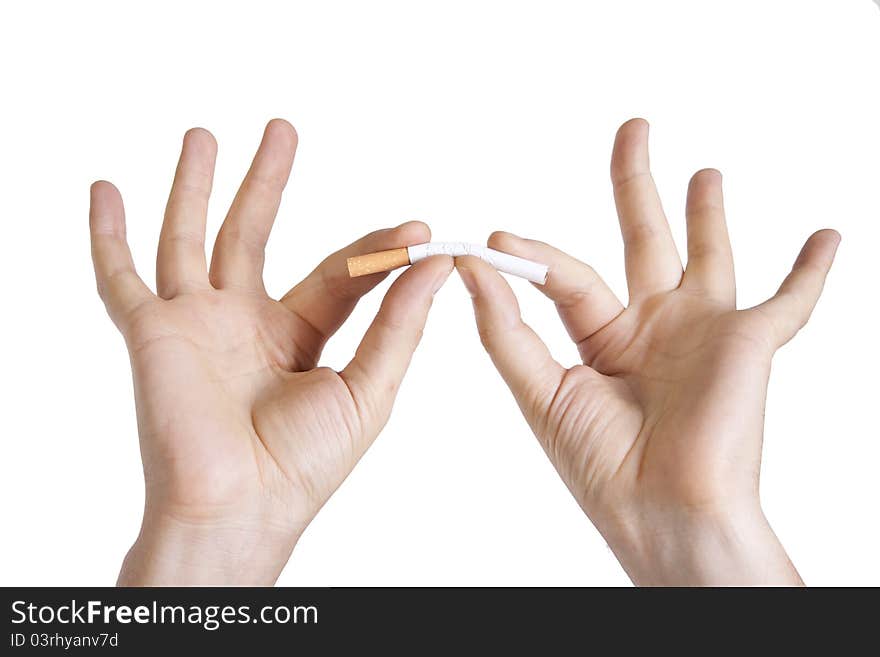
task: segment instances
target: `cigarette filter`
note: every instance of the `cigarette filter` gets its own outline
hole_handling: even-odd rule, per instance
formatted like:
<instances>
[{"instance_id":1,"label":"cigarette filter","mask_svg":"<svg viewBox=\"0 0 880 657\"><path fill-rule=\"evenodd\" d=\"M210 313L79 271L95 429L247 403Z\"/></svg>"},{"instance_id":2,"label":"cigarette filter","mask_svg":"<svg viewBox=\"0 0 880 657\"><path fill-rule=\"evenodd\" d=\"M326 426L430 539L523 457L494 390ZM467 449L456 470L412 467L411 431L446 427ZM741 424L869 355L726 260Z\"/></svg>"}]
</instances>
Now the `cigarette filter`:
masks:
<instances>
[{"instance_id":1,"label":"cigarette filter","mask_svg":"<svg viewBox=\"0 0 880 657\"><path fill-rule=\"evenodd\" d=\"M460 256L469 255L478 257L498 270L543 285L547 280L548 266L483 246L460 242L433 242L414 245L407 247L352 257L347 260L349 275L353 277L391 270L414 263L431 256L438 255Z\"/></svg>"},{"instance_id":2,"label":"cigarette filter","mask_svg":"<svg viewBox=\"0 0 880 657\"><path fill-rule=\"evenodd\" d=\"M355 277L380 272L388 271L411 264L407 247L389 250L348 258L347 263L350 277Z\"/></svg>"}]
</instances>

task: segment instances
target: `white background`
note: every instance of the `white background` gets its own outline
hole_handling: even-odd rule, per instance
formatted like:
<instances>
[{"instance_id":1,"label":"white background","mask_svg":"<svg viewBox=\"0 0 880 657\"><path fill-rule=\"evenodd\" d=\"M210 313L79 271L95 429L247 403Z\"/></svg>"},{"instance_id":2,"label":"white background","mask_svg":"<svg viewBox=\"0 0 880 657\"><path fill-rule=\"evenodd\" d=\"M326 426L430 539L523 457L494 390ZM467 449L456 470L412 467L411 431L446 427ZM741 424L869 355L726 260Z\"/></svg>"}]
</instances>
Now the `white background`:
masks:
<instances>
[{"instance_id":1,"label":"white background","mask_svg":"<svg viewBox=\"0 0 880 657\"><path fill-rule=\"evenodd\" d=\"M265 276L269 291L280 296L328 253L367 231L416 217L430 223L438 240L482 241L499 227L554 243L592 264L625 300L621 244L607 175L614 129L632 115L651 120L654 171L679 245L684 246L683 202L687 179L697 169L712 165L724 171L730 227L736 255L741 306L752 305L774 292L808 234L827 225L841 230L843 242L823 297L809 325L775 360L766 423L762 496L771 522L808 584L880 584L877 400L877 256L880 225L880 9L870 0L604 2L197 3L41 2L6 4L0 13L0 185L2 189L2 453L0 457L0 585L111 584L139 526L143 491L127 354L95 293L89 254L87 216L89 182L104 177L119 185L127 206L129 239L140 274L151 284L157 236L182 133L195 124L211 129L221 145L208 231L216 231L268 119L281 115L296 124L301 141L292 179L269 246ZM310 585L424 584L617 585L629 580L555 474L478 342L468 296L454 274L437 299L425 334L385 432L304 535L279 583ZM513 281L526 317L564 363L577 358L548 301L523 281ZM377 307L387 283L365 300L326 351L325 365L344 366Z\"/></svg>"}]
</instances>

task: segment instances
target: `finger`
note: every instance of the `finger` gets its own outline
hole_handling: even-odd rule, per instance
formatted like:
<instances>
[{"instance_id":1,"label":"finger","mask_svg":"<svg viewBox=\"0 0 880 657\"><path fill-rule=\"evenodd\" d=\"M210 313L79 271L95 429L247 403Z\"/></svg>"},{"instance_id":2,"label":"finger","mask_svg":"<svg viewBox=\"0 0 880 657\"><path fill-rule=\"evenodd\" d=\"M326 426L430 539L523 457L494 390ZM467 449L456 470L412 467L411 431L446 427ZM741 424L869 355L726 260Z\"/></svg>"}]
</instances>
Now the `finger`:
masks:
<instances>
[{"instance_id":1,"label":"finger","mask_svg":"<svg viewBox=\"0 0 880 657\"><path fill-rule=\"evenodd\" d=\"M565 371L563 367L553 359L547 347L534 331L522 321L517 300L507 281L492 267L478 258L472 256L456 257L456 268L472 298L477 326L482 343L528 419L548 408L553 396L561 381Z\"/></svg>"},{"instance_id":2,"label":"finger","mask_svg":"<svg viewBox=\"0 0 880 657\"><path fill-rule=\"evenodd\" d=\"M807 322L821 294L826 277L831 267L841 237L835 230L825 229L814 233L807 241L800 253L791 272L785 279L776 294L771 298L753 309L758 311L769 319L773 327L776 344L780 346L789 341Z\"/></svg>"},{"instance_id":3,"label":"finger","mask_svg":"<svg viewBox=\"0 0 880 657\"><path fill-rule=\"evenodd\" d=\"M352 278L349 274L346 262L348 257L428 242L431 234L428 226L422 222L411 221L392 229L379 230L369 234L327 257L314 271L282 297L281 302L305 323L308 334L299 345L312 354L315 363L327 339L334 334L351 313L361 297L371 290L387 276L387 272Z\"/></svg>"},{"instance_id":4,"label":"finger","mask_svg":"<svg viewBox=\"0 0 880 657\"><path fill-rule=\"evenodd\" d=\"M521 238L507 232L495 232L489 237L488 246L504 252L548 265L550 269L545 284L534 286L555 303L561 319L572 339L582 352L587 339L614 319L623 311L623 306L606 284L590 266L545 243Z\"/></svg>"},{"instance_id":5,"label":"finger","mask_svg":"<svg viewBox=\"0 0 880 657\"><path fill-rule=\"evenodd\" d=\"M157 291L160 297L170 298L184 291L209 287L205 249L205 227L217 152L217 143L209 131L195 127L185 134L180 157L168 201L158 247L157 264Z\"/></svg>"},{"instance_id":6,"label":"finger","mask_svg":"<svg viewBox=\"0 0 880 657\"><path fill-rule=\"evenodd\" d=\"M384 424L390 412L392 404L415 349L420 341L434 295L447 279L452 269L452 259L447 256L437 256L418 262L398 277L389 289L373 322L365 334L353 359L340 374L347 384L361 414L361 418L376 430Z\"/></svg>"},{"instance_id":7,"label":"finger","mask_svg":"<svg viewBox=\"0 0 880 657\"><path fill-rule=\"evenodd\" d=\"M625 249L625 261L630 300L636 299L675 289L681 280L682 266L650 171L648 144L649 124L642 119L634 119L622 125L616 136L611 163L611 174L615 200Z\"/></svg>"},{"instance_id":8,"label":"finger","mask_svg":"<svg viewBox=\"0 0 880 657\"><path fill-rule=\"evenodd\" d=\"M723 202L722 179L721 173L714 169L706 169L696 173L690 181L686 205L688 262L682 285L689 288L703 291L730 307L735 308L736 292L733 256L727 229Z\"/></svg>"},{"instance_id":9,"label":"finger","mask_svg":"<svg viewBox=\"0 0 880 657\"><path fill-rule=\"evenodd\" d=\"M297 136L293 127L284 120L274 119L267 124L262 141L251 165L234 199L216 240L211 263L210 278L215 287L241 287L263 290L262 275L265 247L280 204L282 194L290 175L297 143Z\"/></svg>"},{"instance_id":10,"label":"finger","mask_svg":"<svg viewBox=\"0 0 880 657\"><path fill-rule=\"evenodd\" d=\"M136 273L132 258L126 240L124 210L121 197L115 186L108 182L98 180L90 188L90 210L89 217L92 255L98 291L112 320L120 327L132 310L155 297Z\"/></svg>"}]
</instances>

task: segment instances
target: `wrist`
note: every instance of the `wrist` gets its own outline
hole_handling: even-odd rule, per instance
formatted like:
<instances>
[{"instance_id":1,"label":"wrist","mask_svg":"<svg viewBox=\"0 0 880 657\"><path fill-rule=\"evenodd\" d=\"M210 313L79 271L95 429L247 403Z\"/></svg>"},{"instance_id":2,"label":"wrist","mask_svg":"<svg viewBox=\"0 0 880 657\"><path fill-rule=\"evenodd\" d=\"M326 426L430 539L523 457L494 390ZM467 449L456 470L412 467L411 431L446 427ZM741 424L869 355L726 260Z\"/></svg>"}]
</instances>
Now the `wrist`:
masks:
<instances>
[{"instance_id":1,"label":"wrist","mask_svg":"<svg viewBox=\"0 0 880 657\"><path fill-rule=\"evenodd\" d=\"M297 542L300 533L285 528L269 529L254 526L247 522L220 520L201 521L181 520L170 513L146 513L138 537L124 559L117 584L121 586L156 586L243 585L268 586L274 584Z\"/></svg>"},{"instance_id":2,"label":"wrist","mask_svg":"<svg viewBox=\"0 0 880 657\"><path fill-rule=\"evenodd\" d=\"M706 509L665 508L618 517L600 529L623 567L634 583L640 586L753 586L766 585L799 586L804 584L761 510L756 500L737 507L726 506Z\"/></svg>"}]
</instances>

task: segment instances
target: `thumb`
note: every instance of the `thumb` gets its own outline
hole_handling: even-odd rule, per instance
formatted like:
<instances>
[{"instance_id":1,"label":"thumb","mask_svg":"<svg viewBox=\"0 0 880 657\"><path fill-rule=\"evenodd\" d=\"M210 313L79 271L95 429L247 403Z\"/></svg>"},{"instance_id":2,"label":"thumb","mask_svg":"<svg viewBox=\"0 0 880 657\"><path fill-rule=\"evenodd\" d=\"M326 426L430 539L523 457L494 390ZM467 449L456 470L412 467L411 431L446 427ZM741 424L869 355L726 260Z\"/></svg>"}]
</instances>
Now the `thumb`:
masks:
<instances>
[{"instance_id":1,"label":"thumb","mask_svg":"<svg viewBox=\"0 0 880 657\"><path fill-rule=\"evenodd\" d=\"M472 298L477 326L482 343L502 377L509 387L527 420L534 426L534 419L546 411L566 371L551 355L545 344L533 330L522 321L517 300L507 281L492 267L478 258L471 256L457 257L454 264Z\"/></svg>"},{"instance_id":2,"label":"thumb","mask_svg":"<svg viewBox=\"0 0 880 657\"><path fill-rule=\"evenodd\" d=\"M348 386L363 424L374 429L370 434L378 433L390 414L394 399L421 337L435 293L444 284L452 270L452 259L447 256L436 256L418 262L397 278L389 289L373 322L365 334L352 360L340 374Z\"/></svg>"},{"instance_id":3,"label":"thumb","mask_svg":"<svg viewBox=\"0 0 880 657\"><path fill-rule=\"evenodd\" d=\"M825 229L816 232L808 239L795 262L792 270L785 279L775 295L752 310L758 310L771 320L774 330L774 340L777 346L781 346L790 340L807 322L822 293L826 277L832 265L841 237L835 230Z\"/></svg>"}]
</instances>

